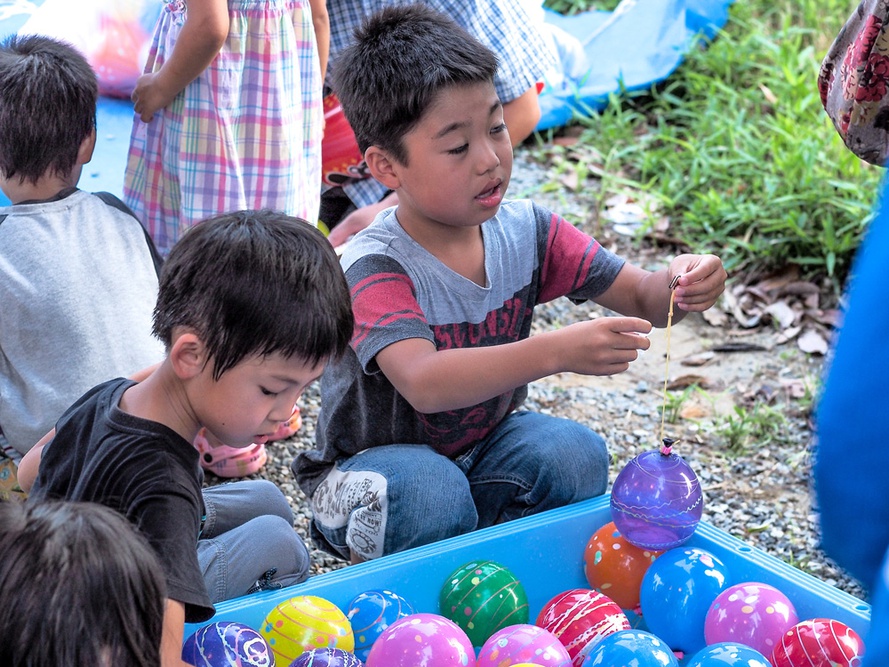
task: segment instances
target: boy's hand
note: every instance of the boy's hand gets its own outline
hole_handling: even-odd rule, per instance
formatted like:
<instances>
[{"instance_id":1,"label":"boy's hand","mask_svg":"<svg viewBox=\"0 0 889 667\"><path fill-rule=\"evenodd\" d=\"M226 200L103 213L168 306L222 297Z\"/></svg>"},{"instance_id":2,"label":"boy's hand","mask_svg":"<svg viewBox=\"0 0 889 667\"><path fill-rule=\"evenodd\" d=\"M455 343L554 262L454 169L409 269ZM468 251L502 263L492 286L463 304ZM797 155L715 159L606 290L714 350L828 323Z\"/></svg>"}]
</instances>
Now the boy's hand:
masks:
<instances>
[{"instance_id":1,"label":"boy's hand","mask_svg":"<svg viewBox=\"0 0 889 667\"><path fill-rule=\"evenodd\" d=\"M590 321L577 323L551 333L557 346L557 352L560 356L558 365L565 371L589 375L608 376L628 370L630 362L637 360L639 350L647 350L650 346L650 341L646 336L652 329L652 324L642 318L628 317L606 317Z\"/></svg>"},{"instance_id":2,"label":"boy's hand","mask_svg":"<svg viewBox=\"0 0 889 667\"><path fill-rule=\"evenodd\" d=\"M679 276L675 290L674 305L683 311L696 312L704 311L713 306L724 290L727 274L720 259L714 255L702 255L684 254L676 257L671 263L669 269L669 276Z\"/></svg>"}]
</instances>

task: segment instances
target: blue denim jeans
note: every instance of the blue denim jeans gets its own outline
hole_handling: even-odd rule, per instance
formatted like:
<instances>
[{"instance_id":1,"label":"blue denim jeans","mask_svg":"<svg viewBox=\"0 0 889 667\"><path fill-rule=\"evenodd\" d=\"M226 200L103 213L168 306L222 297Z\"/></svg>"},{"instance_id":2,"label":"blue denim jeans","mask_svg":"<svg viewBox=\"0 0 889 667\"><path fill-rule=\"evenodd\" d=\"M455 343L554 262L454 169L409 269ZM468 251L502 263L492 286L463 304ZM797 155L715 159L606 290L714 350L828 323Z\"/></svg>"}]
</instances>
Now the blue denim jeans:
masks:
<instances>
[{"instance_id":1,"label":"blue denim jeans","mask_svg":"<svg viewBox=\"0 0 889 667\"><path fill-rule=\"evenodd\" d=\"M308 551L293 526L293 517L289 502L274 483L263 480L244 480L203 489L206 517L198 542L198 559L209 595L213 603L240 596L261 588L278 588L301 582L307 578L310 561Z\"/></svg>"},{"instance_id":2,"label":"blue denim jeans","mask_svg":"<svg viewBox=\"0 0 889 667\"><path fill-rule=\"evenodd\" d=\"M337 462L316 490L311 501L313 513L312 536L320 546L347 559L353 554L367 560L465 533L481 528L577 502L606 492L609 458L604 440L588 428L569 420L531 412L511 413L489 436L453 461L425 445L399 444L374 447Z\"/></svg>"}]
</instances>

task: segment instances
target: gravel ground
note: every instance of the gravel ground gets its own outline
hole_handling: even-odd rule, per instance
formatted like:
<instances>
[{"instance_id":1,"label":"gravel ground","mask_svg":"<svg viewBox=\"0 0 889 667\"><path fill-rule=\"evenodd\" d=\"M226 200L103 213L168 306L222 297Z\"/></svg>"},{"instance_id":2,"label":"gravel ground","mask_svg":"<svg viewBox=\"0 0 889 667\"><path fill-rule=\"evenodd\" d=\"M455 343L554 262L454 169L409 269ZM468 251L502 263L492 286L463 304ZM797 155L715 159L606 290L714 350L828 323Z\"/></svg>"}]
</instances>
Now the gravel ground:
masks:
<instances>
[{"instance_id":1,"label":"gravel ground","mask_svg":"<svg viewBox=\"0 0 889 667\"><path fill-rule=\"evenodd\" d=\"M681 405L683 417L666 425L666 435L681 439L675 450L688 461L700 479L704 493L704 519L732 535L853 595L864 598L863 589L833 564L818 548L817 516L812 506L809 477L813 438L806 400L788 398L787 386L815 386L824 359L776 342L776 334L769 330L742 331L708 325L700 316L689 317L671 331L671 341L665 340L663 330L652 336L652 346L628 372L613 378L588 378L571 375L554 376L531 385L527 408L578 420L605 436L613 461L610 481L633 456L659 446L665 374L672 380L694 373L706 391L691 393ZM313 548L308 533L310 514L305 498L295 483L288 465L299 451L312 447L319 400L318 386L313 384L302 398L303 429L291 439L268 445L269 461L258 476L275 481L291 502L296 518L296 527L312 551L314 574L346 566L346 562ZM518 150L510 193L514 196L532 196L581 226L588 224L590 203L561 189L552 195L539 192L551 175L530 160L526 149ZM750 406L751 396L773 396L775 409L784 414L783 436L778 443L748 445L729 451L724 434L726 424L744 425L734 406ZM545 329L604 314L597 306L575 306L563 299L538 308L537 326ZM652 255L634 247L625 237L603 231L599 240L635 262L649 267ZM707 353L708 363L691 368L691 359ZM748 352L711 352L715 350L734 350L739 340ZM668 374L667 341L671 345ZM658 256L667 257L671 250L663 250ZM683 394L678 388L667 395Z\"/></svg>"}]
</instances>

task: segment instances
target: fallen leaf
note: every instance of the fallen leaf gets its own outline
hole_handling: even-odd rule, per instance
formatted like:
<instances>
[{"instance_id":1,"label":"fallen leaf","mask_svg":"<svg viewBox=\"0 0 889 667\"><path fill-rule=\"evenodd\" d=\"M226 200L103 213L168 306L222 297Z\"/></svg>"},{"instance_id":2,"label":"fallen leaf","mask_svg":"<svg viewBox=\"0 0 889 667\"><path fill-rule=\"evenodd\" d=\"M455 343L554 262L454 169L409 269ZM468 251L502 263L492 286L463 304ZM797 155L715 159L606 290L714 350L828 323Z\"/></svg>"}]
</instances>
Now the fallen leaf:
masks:
<instances>
[{"instance_id":1,"label":"fallen leaf","mask_svg":"<svg viewBox=\"0 0 889 667\"><path fill-rule=\"evenodd\" d=\"M708 388L713 383L706 377L701 375L687 374L674 379L668 383L667 388L670 390L679 390L686 389L693 386L698 386L704 389Z\"/></svg>"},{"instance_id":2,"label":"fallen leaf","mask_svg":"<svg viewBox=\"0 0 889 667\"><path fill-rule=\"evenodd\" d=\"M766 306L764 312L770 316L781 329L786 329L794 325L797 319L797 313L784 301L777 301Z\"/></svg>"},{"instance_id":3,"label":"fallen leaf","mask_svg":"<svg viewBox=\"0 0 889 667\"><path fill-rule=\"evenodd\" d=\"M689 405L683 407L679 412L679 417L684 419L695 420L709 416L710 412L704 406L696 405Z\"/></svg>"},{"instance_id":4,"label":"fallen leaf","mask_svg":"<svg viewBox=\"0 0 889 667\"><path fill-rule=\"evenodd\" d=\"M828 342L822 335L813 329L808 328L801 334L797 340L797 344L800 349L806 353L823 355L827 353L828 349Z\"/></svg>"},{"instance_id":5,"label":"fallen leaf","mask_svg":"<svg viewBox=\"0 0 889 667\"><path fill-rule=\"evenodd\" d=\"M709 351L698 354L692 355L680 360L680 364L685 366L700 367L712 361L716 357L715 352Z\"/></svg>"},{"instance_id":6,"label":"fallen leaf","mask_svg":"<svg viewBox=\"0 0 889 667\"><path fill-rule=\"evenodd\" d=\"M739 352L762 351L767 350L764 346L752 343L736 342L727 342L715 346L711 349L716 352Z\"/></svg>"},{"instance_id":7,"label":"fallen leaf","mask_svg":"<svg viewBox=\"0 0 889 667\"><path fill-rule=\"evenodd\" d=\"M785 329L777 334L775 341L778 345L784 344L788 342L797 336L801 332L802 328L801 326L796 326Z\"/></svg>"}]
</instances>

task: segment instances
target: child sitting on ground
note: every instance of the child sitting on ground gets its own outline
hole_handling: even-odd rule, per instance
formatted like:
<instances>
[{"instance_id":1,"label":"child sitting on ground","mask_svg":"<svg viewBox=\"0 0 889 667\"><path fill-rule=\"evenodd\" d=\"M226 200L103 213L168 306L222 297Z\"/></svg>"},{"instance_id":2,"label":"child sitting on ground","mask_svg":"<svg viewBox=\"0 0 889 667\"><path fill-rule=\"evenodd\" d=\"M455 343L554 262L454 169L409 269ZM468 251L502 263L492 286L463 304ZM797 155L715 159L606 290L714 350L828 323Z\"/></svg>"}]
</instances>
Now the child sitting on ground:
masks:
<instances>
[{"instance_id":1,"label":"child sitting on ground","mask_svg":"<svg viewBox=\"0 0 889 667\"><path fill-rule=\"evenodd\" d=\"M95 119L98 90L96 75L82 55L68 45L42 36L12 36L0 44L0 187L13 204L0 210L0 445L16 460L52 428L58 418L87 388L113 377L132 373L163 359L163 347L151 336L151 311L157 295L159 257L140 223L120 200L106 193L92 194L76 189L83 165L90 161L96 141Z\"/></svg>"},{"instance_id":2,"label":"child sitting on ground","mask_svg":"<svg viewBox=\"0 0 889 667\"><path fill-rule=\"evenodd\" d=\"M160 649L165 595L164 573L152 549L125 518L110 509L96 503L51 502L33 505L0 501L0 638L0 664L13 666L56 667L60 665L106 667L157 667L160 663Z\"/></svg>"},{"instance_id":3,"label":"child sitting on ground","mask_svg":"<svg viewBox=\"0 0 889 667\"><path fill-rule=\"evenodd\" d=\"M659 271L649 272L626 262L559 217L532 202L504 200L512 167L512 151L501 103L492 84L497 65L494 54L447 17L419 4L383 10L367 21L333 71L334 85L372 174L400 196L397 208L385 211L349 245L341 261L352 292L356 329L348 353L324 372L316 448L298 456L291 467L312 503L314 538L327 549L353 561L369 559L596 496L606 491L609 458L603 439L582 424L518 409L527 395L527 383L561 371L605 376L621 372L650 344L645 333L666 323L674 278L676 317L709 308L723 291L726 273L718 256L681 254ZM605 317L530 336L534 306L561 296L592 300L627 317Z\"/></svg>"},{"instance_id":4,"label":"child sitting on ground","mask_svg":"<svg viewBox=\"0 0 889 667\"><path fill-rule=\"evenodd\" d=\"M290 414L303 389L320 375L328 359L340 355L348 345L353 326L349 292L334 251L321 232L300 220L272 211L244 211L219 216L197 225L174 247L162 271L153 329L168 351L160 366L139 383L124 379L110 380L87 393L61 417L46 447L38 445L23 459L19 471L23 488L33 483L28 502L59 498L103 503L124 514L146 535L165 566L169 599L165 619L164 665L178 664L185 622L203 622L214 614L213 603L265 588L295 584L305 579L310 565L307 550L295 531L288 500L271 481L248 480L201 489L203 476L192 440L204 425L229 448L264 442ZM213 271L207 271L206 257L213 257Z\"/></svg>"}]
</instances>

